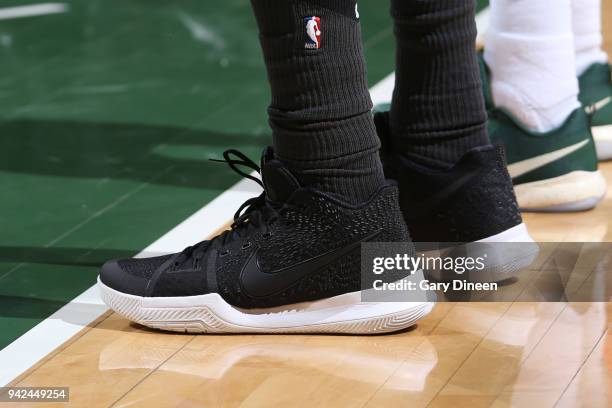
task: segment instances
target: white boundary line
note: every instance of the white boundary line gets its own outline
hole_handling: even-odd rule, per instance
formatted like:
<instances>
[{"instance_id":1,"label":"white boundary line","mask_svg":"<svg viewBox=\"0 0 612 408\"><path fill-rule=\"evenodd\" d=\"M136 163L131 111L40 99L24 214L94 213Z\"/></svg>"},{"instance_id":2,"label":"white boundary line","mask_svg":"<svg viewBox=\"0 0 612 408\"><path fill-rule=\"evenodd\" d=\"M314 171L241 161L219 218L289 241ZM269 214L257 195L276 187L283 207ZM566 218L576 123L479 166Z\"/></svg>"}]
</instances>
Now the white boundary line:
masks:
<instances>
[{"instance_id":1,"label":"white boundary line","mask_svg":"<svg viewBox=\"0 0 612 408\"><path fill-rule=\"evenodd\" d=\"M476 44L480 44L484 45L484 38L488 29L490 21L490 9L491 8L487 7L481 11L476 17L477 35Z\"/></svg>"},{"instance_id":2,"label":"white boundary line","mask_svg":"<svg viewBox=\"0 0 612 408\"><path fill-rule=\"evenodd\" d=\"M108 310L107 306L101 301L96 284L88 289L63 307L0 351L0 386L4 386L72 337ZM260 193L260 189L252 180L245 179L239 182L140 252L137 256L150 256L154 254L178 252L187 246L204 239L224 226L231 218L236 208L247 199ZM374 104L390 102L396 74L392 73L370 89L371 96ZM479 32L488 20L487 8L477 16Z\"/></svg>"},{"instance_id":3,"label":"white boundary line","mask_svg":"<svg viewBox=\"0 0 612 408\"><path fill-rule=\"evenodd\" d=\"M0 351L0 386L4 386L72 337L108 310L107 306L101 301L96 284L94 285ZM224 226L231 218L238 205L249 198L260 194L260 187L251 180L245 179L236 184L139 253L137 256L149 256L153 254L177 252L189 245L202 240Z\"/></svg>"},{"instance_id":4,"label":"white boundary line","mask_svg":"<svg viewBox=\"0 0 612 408\"><path fill-rule=\"evenodd\" d=\"M0 8L0 20L4 20L45 15L63 13L67 12L69 9L68 5L64 3L40 3L42 4L37 4L4 8Z\"/></svg>"},{"instance_id":5,"label":"white boundary line","mask_svg":"<svg viewBox=\"0 0 612 408\"><path fill-rule=\"evenodd\" d=\"M370 93L373 105L375 106L379 104L390 103L394 87L395 77L395 73L393 72L386 77L375 85L370 89Z\"/></svg>"}]
</instances>

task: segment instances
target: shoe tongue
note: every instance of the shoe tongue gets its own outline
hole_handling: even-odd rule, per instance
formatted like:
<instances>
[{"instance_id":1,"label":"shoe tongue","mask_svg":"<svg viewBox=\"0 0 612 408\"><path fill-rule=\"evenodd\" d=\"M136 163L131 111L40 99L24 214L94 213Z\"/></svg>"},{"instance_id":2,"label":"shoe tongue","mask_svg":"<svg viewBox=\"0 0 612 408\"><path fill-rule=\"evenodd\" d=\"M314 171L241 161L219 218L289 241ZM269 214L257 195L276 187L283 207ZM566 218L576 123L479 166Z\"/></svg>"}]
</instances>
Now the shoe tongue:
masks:
<instances>
[{"instance_id":1,"label":"shoe tongue","mask_svg":"<svg viewBox=\"0 0 612 408\"><path fill-rule=\"evenodd\" d=\"M274 157L274 153L272 148L268 147L263 151L261 162L261 169L262 179L267 198L275 202L286 202L296 189L300 188L300 184L290 171L285 167L283 163Z\"/></svg>"}]
</instances>

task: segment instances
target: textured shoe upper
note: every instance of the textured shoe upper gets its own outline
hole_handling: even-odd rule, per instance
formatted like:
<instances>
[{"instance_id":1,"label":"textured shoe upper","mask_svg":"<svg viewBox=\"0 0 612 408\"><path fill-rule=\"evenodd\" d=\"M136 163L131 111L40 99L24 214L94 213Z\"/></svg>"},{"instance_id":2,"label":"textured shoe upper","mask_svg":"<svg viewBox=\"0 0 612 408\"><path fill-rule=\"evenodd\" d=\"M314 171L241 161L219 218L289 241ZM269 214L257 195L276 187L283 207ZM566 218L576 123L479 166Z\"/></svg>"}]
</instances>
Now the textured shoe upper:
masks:
<instances>
[{"instance_id":1,"label":"textured shoe upper","mask_svg":"<svg viewBox=\"0 0 612 408\"><path fill-rule=\"evenodd\" d=\"M612 125L612 85L610 64L592 64L579 78L579 84L580 88L579 99L583 105L586 111L591 117L591 126L601 126Z\"/></svg>"},{"instance_id":2,"label":"textured shoe upper","mask_svg":"<svg viewBox=\"0 0 612 408\"><path fill-rule=\"evenodd\" d=\"M150 259L110 261L102 267L100 278L104 284L122 292L142 296L190 296L218 292L229 304L246 308L268 307L320 299L359 290L361 285L360 262L360 243L364 241L406 241L410 239L399 209L397 186L390 184L384 186L365 203L355 206L321 192L300 186L289 170L274 158L270 149L263 155L261 172L265 191L261 196L247 201L237 213L232 229L215 238L185 249L182 253Z\"/></svg>"},{"instance_id":3,"label":"textured shoe upper","mask_svg":"<svg viewBox=\"0 0 612 408\"><path fill-rule=\"evenodd\" d=\"M493 142L503 144L505 148L509 172L515 184L519 184L558 177L573 171L594 171L598 168L595 147L586 113L581 109L576 109L560 127L549 132L543 133L534 132L527 129L509 114L502 109L496 109L489 112L489 135Z\"/></svg>"},{"instance_id":4,"label":"textured shoe upper","mask_svg":"<svg viewBox=\"0 0 612 408\"><path fill-rule=\"evenodd\" d=\"M414 242L432 242L449 243L470 242L486 238L499 233L517 225L522 222L511 181L506 170L503 149L498 146L485 146L469 151L451 168L436 168L422 162L418 158L396 152L389 136L387 113L376 113L375 120L382 147L381 153L386 176L398 180L400 189L400 206Z\"/></svg>"},{"instance_id":5,"label":"textured shoe upper","mask_svg":"<svg viewBox=\"0 0 612 408\"><path fill-rule=\"evenodd\" d=\"M548 179L560 176L576 170L593 171L597 169L597 160L594 142L591 134L589 116L581 109L576 109L559 128L543 133L532 131L523 126L520 122L504 109L495 107L491 96L489 80L490 73L481 52L479 56L480 71L483 87L483 91L488 112L488 132L492 143L504 145L509 172L514 184L519 184ZM599 71L583 80L585 88L587 83L600 82L606 74ZM608 69L608 82L610 82Z\"/></svg>"}]
</instances>

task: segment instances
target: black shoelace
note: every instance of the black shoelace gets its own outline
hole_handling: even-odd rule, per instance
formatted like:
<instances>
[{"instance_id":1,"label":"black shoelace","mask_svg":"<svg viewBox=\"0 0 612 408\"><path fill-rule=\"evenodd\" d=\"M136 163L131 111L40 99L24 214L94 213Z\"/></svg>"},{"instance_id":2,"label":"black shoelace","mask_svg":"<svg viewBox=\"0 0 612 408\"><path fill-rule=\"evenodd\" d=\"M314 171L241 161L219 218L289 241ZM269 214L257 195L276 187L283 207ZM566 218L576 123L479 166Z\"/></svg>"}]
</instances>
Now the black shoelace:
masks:
<instances>
[{"instance_id":1,"label":"black shoelace","mask_svg":"<svg viewBox=\"0 0 612 408\"><path fill-rule=\"evenodd\" d=\"M215 248L220 248L226 245L235 239L245 237L253 230L265 230L263 234L269 234L268 227L276 218L278 214L278 209L274 208L266 198L266 194L264 190L258 197L254 197L247 200L241 205L235 213L233 219L230 229L223 232L209 241L204 241L184 249L174 264L180 264L182 261L191 256L201 258L206 249L211 245ZM261 169L256 163L241 152L234 149L229 149L223 152L224 160L210 159L211 161L223 163L227 163L235 172L244 177L252 180L264 187L263 182L249 173L242 170L239 166L244 166L261 174ZM245 249L251 245L250 241L242 245Z\"/></svg>"}]
</instances>

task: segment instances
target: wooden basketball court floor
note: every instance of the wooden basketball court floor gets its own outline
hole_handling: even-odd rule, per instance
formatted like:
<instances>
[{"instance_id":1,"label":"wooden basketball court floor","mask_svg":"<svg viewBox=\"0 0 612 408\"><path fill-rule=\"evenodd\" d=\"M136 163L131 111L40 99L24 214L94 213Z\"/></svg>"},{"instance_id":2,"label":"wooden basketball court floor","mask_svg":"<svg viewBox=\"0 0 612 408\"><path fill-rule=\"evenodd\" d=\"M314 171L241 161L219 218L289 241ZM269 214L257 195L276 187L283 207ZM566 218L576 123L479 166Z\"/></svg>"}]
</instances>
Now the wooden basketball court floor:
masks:
<instances>
[{"instance_id":1,"label":"wooden basketball court floor","mask_svg":"<svg viewBox=\"0 0 612 408\"><path fill-rule=\"evenodd\" d=\"M612 304L601 302L517 302L489 303L441 303L413 330L387 336L221 335L197 335L160 333L132 324L109 311L12 382L13 386L70 386L70 406L99 407L296 407L340 406L345 407L502 407L509 406L608 407L612 405L612 335L609 329L612 322ZM595 211L572 214L525 214L524 218L534 238L541 242L612 241L612 162L600 166L608 181L608 195ZM10 403L6 406L45 406L45 403L25 404Z\"/></svg>"},{"instance_id":2,"label":"wooden basketball court floor","mask_svg":"<svg viewBox=\"0 0 612 408\"><path fill-rule=\"evenodd\" d=\"M612 319L612 302L499 302L495 303L440 303L414 330L386 336L250 335L194 335L161 333L143 328L109 312L13 382L14 386L70 386L70 406L165 407L295 407L333 406L352 407L490 407L520 406L609 407L612 400L612 334L609 329ZM538 241L612 241L612 163L601 165L609 182L608 196L595 211L575 214L526 214L525 219L532 234Z\"/></svg>"}]
</instances>

